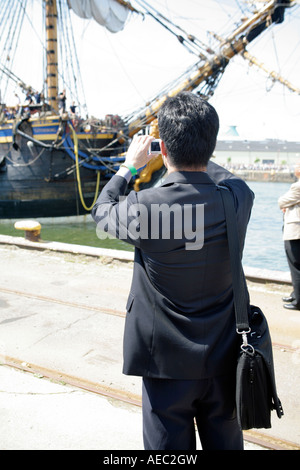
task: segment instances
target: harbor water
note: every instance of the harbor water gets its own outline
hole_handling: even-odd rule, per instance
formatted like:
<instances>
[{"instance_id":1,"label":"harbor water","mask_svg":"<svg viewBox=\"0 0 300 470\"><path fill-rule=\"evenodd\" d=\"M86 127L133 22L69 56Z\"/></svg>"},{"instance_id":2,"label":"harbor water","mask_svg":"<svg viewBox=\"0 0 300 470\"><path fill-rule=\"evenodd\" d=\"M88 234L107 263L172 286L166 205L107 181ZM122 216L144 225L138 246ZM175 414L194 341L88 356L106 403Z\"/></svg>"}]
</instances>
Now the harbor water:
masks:
<instances>
[{"instance_id":1,"label":"harbor water","mask_svg":"<svg viewBox=\"0 0 300 470\"><path fill-rule=\"evenodd\" d=\"M290 183L269 182L248 182L249 186L255 194L255 199L251 217L249 222L244 252L243 262L245 266L263 269L285 271L289 270L284 250L284 244L282 236L283 222L283 214L278 205L278 198L283 194L288 191L290 187Z\"/></svg>"},{"instance_id":2,"label":"harbor water","mask_svg":"<svg viewBox=\"0 0 300 470\"><path fill-rule=\"evenodd\" d=\"M249 223L244 252L244 265L255 268L262 268L270 270L285 271L289 271L285 255L282 237L283 216L278 206L277 199L289 189L291 183L267 182L248 182L249 186L255 194L255 200L251 218ZM114 249L133 251L133 247L122 241L111 239L100 240L97 236L94 221L82 223L67 223L52 224L43 222L41 235L43 240L52 241ZM23 232L15 229L13 223L0 223L0 233L5 235L18 236L24 236Z\"/></svg>"}]
</instances>

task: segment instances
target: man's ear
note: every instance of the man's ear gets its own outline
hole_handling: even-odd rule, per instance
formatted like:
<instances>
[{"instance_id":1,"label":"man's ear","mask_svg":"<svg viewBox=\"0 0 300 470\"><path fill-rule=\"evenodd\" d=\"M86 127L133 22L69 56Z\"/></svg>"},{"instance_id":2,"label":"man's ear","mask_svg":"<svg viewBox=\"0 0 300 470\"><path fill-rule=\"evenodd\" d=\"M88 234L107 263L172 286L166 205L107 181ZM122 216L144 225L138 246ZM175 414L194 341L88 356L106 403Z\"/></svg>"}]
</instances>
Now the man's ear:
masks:
<instances>
[{"instance_id":1,"label":"man's ear","mask_svg":"<svg viewBox=\"0 0 300 470\"><path fill-rule=\"evenodd\" d=\"M161 143L161 151L164 164L164 165L168 170L168 163L167 152L165 144L162 140Z\"/></svg>"},{"instance_id":2,"label":"man's ear","mask_svg":"<svg viewBox=\"0 0 300 470\"><path fill-rule=\"evenodd\" d=\"M164 141L161 140L161 148L162 154L163 156L167 156L167 151Z\"/></svg>"}]
</instances>

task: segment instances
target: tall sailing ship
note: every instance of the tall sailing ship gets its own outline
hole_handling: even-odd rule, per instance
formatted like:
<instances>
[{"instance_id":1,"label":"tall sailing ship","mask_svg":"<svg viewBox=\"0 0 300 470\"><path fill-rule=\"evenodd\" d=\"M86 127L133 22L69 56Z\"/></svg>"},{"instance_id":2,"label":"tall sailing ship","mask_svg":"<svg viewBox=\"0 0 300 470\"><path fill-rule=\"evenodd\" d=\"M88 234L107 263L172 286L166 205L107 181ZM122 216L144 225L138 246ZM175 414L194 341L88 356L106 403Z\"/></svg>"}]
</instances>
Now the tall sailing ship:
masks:
<instances>
[{"instance_id":1,"label":"tall sailing ship","mask_svg":"<svg viewBox=\"0 0 300 470\"><path fill-rule=\"evenodd\" d=\"M7 54L1 53L0 73L20 87L26 95L26 100L13 107L6 102L4 94L0 94L0 219L55 217L84 214L90 211L98 194L123 162L130 141L137 132L149 132L158 138L157 114L165 99L182 91L193 91L208 99L212 96L227 66L233 57L239 54L258 67L263 66L245 50L250 43L272 25L284 22L286 10L295 4L290 0L275 0L261 3L259 8L247 18L243 18L230 35L224 38L215 35L219 49L213 50L194 36L187 33L164 16L153 10L147 2L141 0L130 3L122 0L40 0L43 5L43 17L45 22L46 40L45 52L46 78L42 91L25 84L8 66ZM70 10L81 18L92 19L115 34L123 29L130 15L150 15L164 27L177 36L181 44L197 55L197 62L178 82L167 87L144 107L126 117L107 115L103 119L83 117L74 109L65 109L65 97L61 81L58 61L59 49L58 25L70 17ZM150 162L135 178L132 183L135 189L139 190L156 183L165 171L160 155ZM1 0L2 8L1 25L8 24L8 15L13 16L19 26L28 1ZM280 81L292 91L300 92L279 75L272 72L272 79ZM16 41L17 23L11 23L7 40Z\"/></svg>"}]
</instances>

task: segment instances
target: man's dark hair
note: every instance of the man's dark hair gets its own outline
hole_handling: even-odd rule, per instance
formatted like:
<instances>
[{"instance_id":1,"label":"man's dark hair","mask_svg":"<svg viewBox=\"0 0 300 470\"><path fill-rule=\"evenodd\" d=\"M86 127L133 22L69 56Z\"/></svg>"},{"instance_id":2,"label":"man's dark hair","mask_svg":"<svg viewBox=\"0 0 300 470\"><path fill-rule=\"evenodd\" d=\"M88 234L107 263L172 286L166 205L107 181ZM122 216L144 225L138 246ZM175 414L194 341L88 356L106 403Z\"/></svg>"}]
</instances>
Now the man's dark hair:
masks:
<instances>
[{"instance_id":1,"label":"man's dark hair","mask_svg":"<svg viewBox=\"0 0 300 470\"><path fill-rule=\"evenodd\" d=\"M215 148L219 129L219 119L216 110L207 101L192 93L188 92L182 92L174 97L168 98L162 106L158 114L158 122L160 137L165 143L168 155L172 162L179 170L182 168L194 168L206 166Z\"/></svg>"}]
</instances>

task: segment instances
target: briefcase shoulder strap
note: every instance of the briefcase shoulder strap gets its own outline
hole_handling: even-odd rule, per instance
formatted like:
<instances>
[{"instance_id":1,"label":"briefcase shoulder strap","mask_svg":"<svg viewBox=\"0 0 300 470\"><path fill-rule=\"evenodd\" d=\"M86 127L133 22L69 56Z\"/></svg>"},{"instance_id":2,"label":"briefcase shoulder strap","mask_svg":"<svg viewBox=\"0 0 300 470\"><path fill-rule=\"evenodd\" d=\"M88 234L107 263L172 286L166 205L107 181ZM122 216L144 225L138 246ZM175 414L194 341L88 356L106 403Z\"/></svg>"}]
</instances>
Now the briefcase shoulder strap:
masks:
<instances>
[{"instance_id":1,"label":"briefcase shoulder strap","mask_svg":"<svg viewBox=\"0 0 300 470\"><path fill-rule=\"evenodd\" d=\"M220 186L218 186L222 199L224 208L227 231L227 236L229 249L232 278L234 302L237 332L241 333L249 330L248 311L248 298L244 273L242 265L237 223L236 213L233 200L233 196L228 188Z\"/></svg>"}]
</instances>

